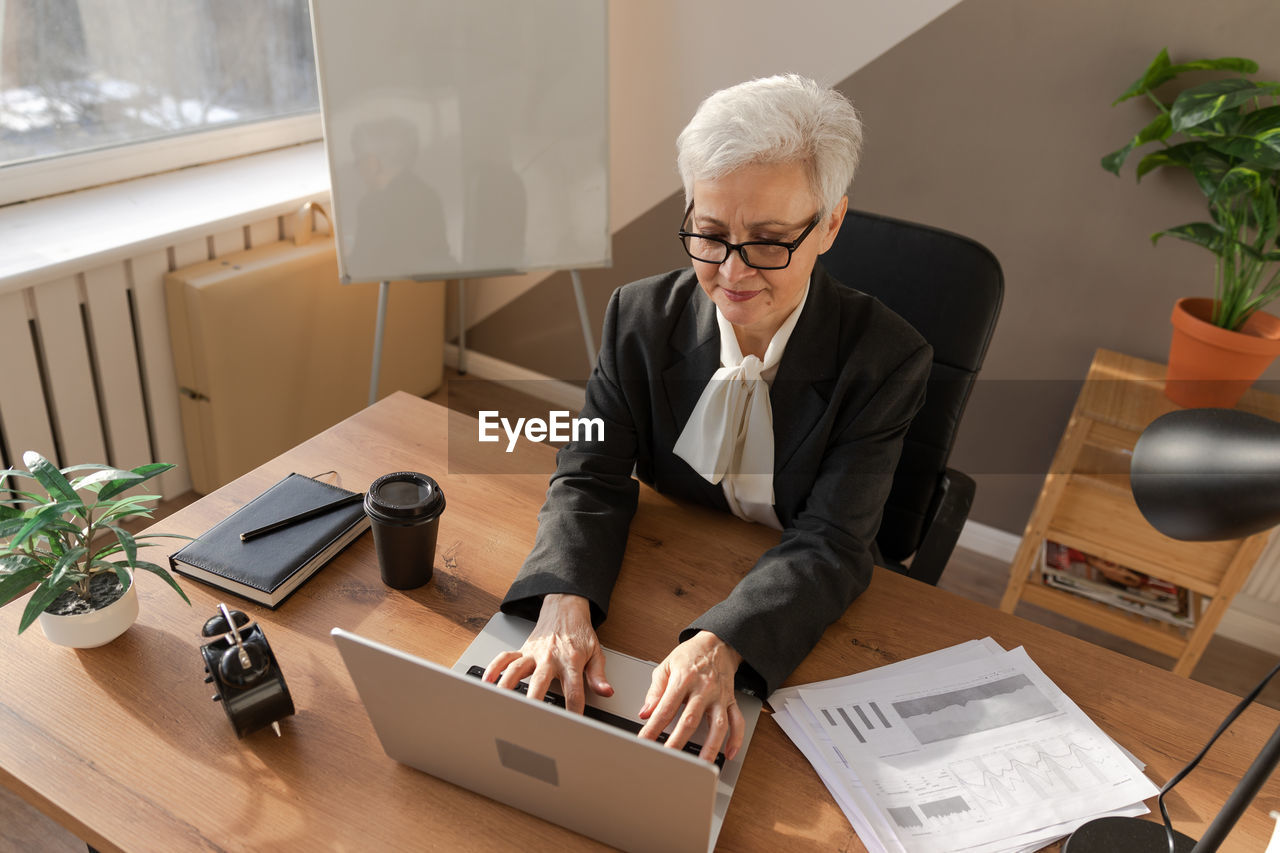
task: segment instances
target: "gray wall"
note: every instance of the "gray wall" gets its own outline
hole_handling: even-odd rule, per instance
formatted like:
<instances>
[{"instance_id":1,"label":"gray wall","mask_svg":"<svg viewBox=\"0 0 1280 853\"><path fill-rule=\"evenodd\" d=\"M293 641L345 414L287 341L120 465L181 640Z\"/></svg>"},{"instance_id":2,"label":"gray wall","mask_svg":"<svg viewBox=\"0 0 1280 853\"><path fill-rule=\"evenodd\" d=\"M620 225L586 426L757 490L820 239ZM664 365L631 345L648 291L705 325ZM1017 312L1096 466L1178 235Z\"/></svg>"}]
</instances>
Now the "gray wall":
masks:
<instances>
[{"instance_id":1,"label":"gray wall","mask_svg":"<svg viewBox=\"0 0 1280 853\"><path fill-rule=\"evenodd\" d=\"M853 207L927 223L974 237L995 251L1005 271L1007 298L983 377L966 414L952 463L980 481L973 520L1021 534L1093 351L1102 346L1160 362L1166 358L1172 302L1180 296L1212 296L1212 257L1204 250L1170 240L1153 249L1148 237L1159 229L1204 218L1203 199L1187 175L1153 173L1135 186L1131 166L1120 179L1100 169L1098 158L1123 144L1150 116L1151 106L1135 101L1109 106L1165 45L1175 62L1210 56L1247 56L1260 61L1264 79L1280 79L1274 44L1280 33L1280 4L1272 0L1141 0L1121 4L1100 0L966 0L839 85L861 110L868 130L864 161L850 197ZM567 275L554 276L469 332L469 347L556 377L581 380L588 373ZM616 235L614 268L585 274L592 317L598 325L613 287L686 262L673 235L682 211L680 197L672 196Z\"/></svg>"}]
</instances>

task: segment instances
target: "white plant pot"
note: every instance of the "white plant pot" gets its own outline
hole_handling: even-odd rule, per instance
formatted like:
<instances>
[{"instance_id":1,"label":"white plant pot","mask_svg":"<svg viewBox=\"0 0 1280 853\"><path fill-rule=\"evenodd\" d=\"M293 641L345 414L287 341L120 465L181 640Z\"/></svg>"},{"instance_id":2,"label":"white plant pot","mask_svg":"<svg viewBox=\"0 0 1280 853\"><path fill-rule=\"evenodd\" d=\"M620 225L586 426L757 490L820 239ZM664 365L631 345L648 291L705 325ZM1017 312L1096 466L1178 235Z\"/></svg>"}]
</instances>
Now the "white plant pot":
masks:
<instances>
[{"instance_id":1,"label":"white plant pot","mask_svg":"<svg viewBox=\"0 0 1280 853\"><path fill-rule=\"evenodd\" d=\"M117 638L137 620L139 609L135 581L131 578L130 584L121 597L104 608L87 613L68 615L57 615L46 612L41 613L38 620L47 639L54 644L75 648L94 648L105 644Z\"/></svg>"}]
</instances>

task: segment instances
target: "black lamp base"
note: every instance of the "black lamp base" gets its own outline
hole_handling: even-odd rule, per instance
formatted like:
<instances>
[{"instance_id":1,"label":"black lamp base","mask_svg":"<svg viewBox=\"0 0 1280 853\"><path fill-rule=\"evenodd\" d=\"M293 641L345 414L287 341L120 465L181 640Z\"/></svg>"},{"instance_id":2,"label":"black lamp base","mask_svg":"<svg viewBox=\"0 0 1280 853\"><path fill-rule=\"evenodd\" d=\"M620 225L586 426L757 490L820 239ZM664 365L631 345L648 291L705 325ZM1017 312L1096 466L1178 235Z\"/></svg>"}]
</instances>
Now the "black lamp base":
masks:
<instances>
[{"instance_id":1,"label":"black lamp base","mask_svg":"<svg viewBox=\"0 0 1280 853\"><path fill-rule=\"evenodd\" d=\"M1063 844L1062 853L1146 853L1165 853L1168 849L1167 835L1163 824L1132 817L1111 816L1097 819L1080 826ZM1175 853L1189 853L1196 844L1195 840L1174 830Z\"/></svg>"}]
</instances>

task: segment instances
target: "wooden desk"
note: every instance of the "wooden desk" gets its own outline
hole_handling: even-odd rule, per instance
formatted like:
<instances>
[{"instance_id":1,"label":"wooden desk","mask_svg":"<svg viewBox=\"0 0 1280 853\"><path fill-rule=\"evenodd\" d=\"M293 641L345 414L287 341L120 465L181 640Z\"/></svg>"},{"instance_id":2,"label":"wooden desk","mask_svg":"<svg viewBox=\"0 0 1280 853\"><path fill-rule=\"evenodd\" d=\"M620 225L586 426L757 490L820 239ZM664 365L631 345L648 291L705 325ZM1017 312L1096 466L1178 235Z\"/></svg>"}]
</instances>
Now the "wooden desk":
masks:
<instances>
[{"instance_id":1,"label":"wooden desk","mask_svg":"<svg viewBox=\"0 0 1280 853\"><path fill-rule=\"evenodd\" d=\"M405 767L384 756L327 631L338 625L444 664L451 664L492 613L533 540L551 449L528 445L517 453L526 474L497 473L511 458L473 455L476 422L406 394L394 395L199 501L156 526L164 531L198 534L286 473L340 469L345 487L360 489L386 471L416 468L438 477L447 496L433 581L425 588L403 593L381 585L371 536L359 540L275 612L236 601L261 621L280 660L297 706L278 740L268 729L239 742L203 680L198 631L222 597L209 587L183 580L195 606L189 609L154 576L140 581L141 618L123 637L101 649L73 651L48 644L36 629L16 637L17 605L0 612L0 782L103 852L119 850L384 850L599 849L594 842ZM1024 644L1034 660L1114 738L1149 763L1150 777L1161 784L1194 754L1235 701L1227 694L879 569L873 583L793 675L796 684L871 668L989 633L1007 649ZM623 571L601 639L612 647L655 660L664 657L681 627L725 594L778 534L708 510L681 506L643 488ZM864 849L809 764L767 716L757 729L719 844L726 850L855 851ZM1178 828L1197 836L1280 719L1280 711L1253 708L1170 800ZM1272 780L1239 824L1228 847L1259 851L1272 830L1268 810L1280 808L1280 781Z\"/></svg>"}]
</instances>

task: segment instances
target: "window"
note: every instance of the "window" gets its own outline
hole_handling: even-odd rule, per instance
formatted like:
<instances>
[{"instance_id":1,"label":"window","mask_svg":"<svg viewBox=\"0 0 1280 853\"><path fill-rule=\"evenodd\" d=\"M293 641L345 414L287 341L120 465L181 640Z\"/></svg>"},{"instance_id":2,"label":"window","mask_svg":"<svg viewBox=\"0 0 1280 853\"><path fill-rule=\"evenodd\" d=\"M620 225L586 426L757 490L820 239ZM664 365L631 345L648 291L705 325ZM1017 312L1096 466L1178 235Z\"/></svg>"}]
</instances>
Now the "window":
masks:
<instances>
[{"instance_id":1,"label":"window","mask_svg":"<svg viewBox=\"0 0 1280 853\"><path fill-rule=\"evenodd\" d=\"M0 3L0 175L0 204L321 137L317 89L307 0L97 0L5 0Z\"/></svg>"}]
</instances>

